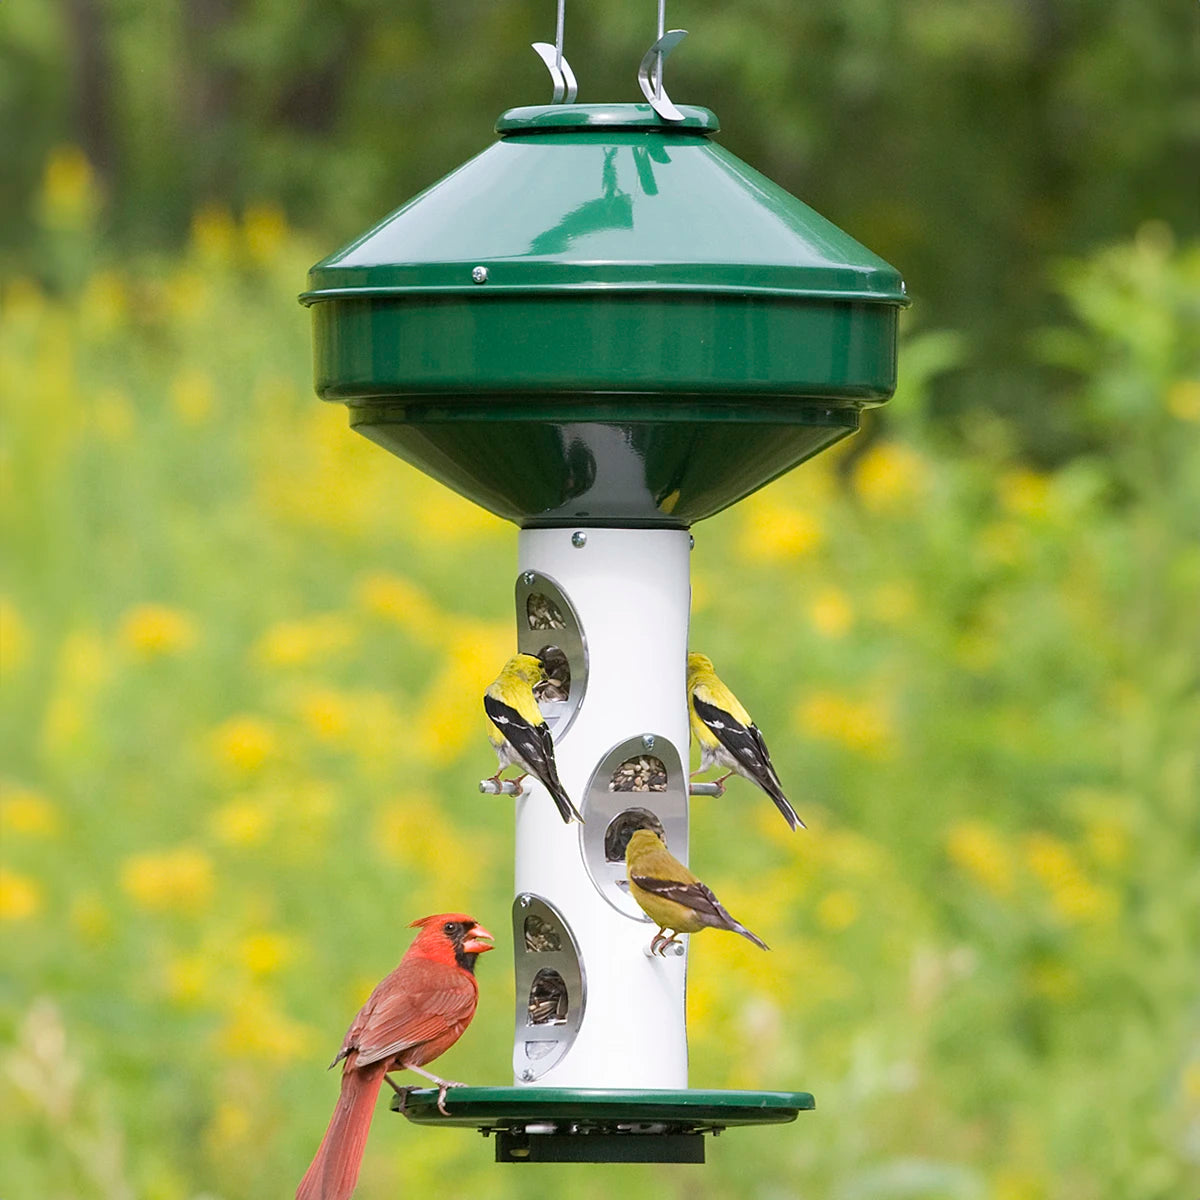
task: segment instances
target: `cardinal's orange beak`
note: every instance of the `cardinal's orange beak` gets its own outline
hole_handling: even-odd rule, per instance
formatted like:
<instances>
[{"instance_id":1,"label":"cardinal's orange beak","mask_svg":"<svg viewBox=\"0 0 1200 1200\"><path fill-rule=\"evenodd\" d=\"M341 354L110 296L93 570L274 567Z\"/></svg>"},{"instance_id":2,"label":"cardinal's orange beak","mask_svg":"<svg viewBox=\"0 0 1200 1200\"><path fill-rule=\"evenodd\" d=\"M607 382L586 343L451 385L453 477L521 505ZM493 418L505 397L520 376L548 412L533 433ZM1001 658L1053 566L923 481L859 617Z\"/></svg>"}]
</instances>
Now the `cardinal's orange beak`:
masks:
<instances>
[{"instance_id":1,"label":"cardinal's orange beak","mask_svg":"<svg viewBox=\"0 0 1200 1200\"><path fill-rule=\"evenodd\" d=\"M463 952L478 954L495 949L493 935L480 925L476 924L469 931L463 943Z\"/></svg>"}]
</instances>

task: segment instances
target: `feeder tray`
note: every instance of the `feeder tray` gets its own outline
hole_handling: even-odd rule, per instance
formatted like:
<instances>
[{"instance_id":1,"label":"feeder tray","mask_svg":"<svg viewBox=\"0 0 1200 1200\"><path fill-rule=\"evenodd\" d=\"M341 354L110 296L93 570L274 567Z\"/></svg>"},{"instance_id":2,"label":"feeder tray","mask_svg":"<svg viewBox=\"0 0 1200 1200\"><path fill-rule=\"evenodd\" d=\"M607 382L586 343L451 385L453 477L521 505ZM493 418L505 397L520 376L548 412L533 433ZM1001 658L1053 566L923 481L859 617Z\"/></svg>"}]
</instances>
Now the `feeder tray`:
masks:
<instances>
[{"instance_id":1,"label":"feeder tray","mask_svg":"<svg viewBox=\"0 0 1200 1200\"><path fill-rule=\"evenodd\" d=\"M477 1128L484 1136L496 1135L496 1162L589 1162L704 1163L704 1134L717 1135L729 1127L789 1123L816 1105L808 1092L586 1089L538 1087L462 1087L447 1092L447 1116L437 1109L437 1089L411 1090L401 1110L401 1096L395 1096L391 1107L419 1125Z\"/></svg>"}]
</instances>

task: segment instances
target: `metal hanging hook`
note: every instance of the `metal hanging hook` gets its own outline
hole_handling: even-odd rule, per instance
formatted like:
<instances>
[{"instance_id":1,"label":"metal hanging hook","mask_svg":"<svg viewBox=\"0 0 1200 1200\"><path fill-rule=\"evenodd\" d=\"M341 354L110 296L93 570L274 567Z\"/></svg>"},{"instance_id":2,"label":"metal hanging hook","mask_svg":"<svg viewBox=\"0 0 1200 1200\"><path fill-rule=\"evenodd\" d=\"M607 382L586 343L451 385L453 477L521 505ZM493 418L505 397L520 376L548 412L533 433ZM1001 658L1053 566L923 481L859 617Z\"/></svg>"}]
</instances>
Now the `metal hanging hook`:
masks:
<instances>
[{"instance_id":1,"label":"metal hanging hook","mask_svg":"<svg viewBox=\"0 0 1200 1200\"><path fill-rule=\"evenodd\" d=\"M533 43L532 47L546 65L552 77L554 88L551 102L555 104L575 102L577 94L577 83L573 72L563 54L563 49L565 14L565 0L557 0L557 15L556 38L554 45L545 42Z\"/></svg>"},{"instance_id":2,"label":"metal hanging hook","mask_svg":"<svg viewBox=\"0 0 1200 1200\"><path fill-rule=\"evenodd\" d=\"M675 29L665 32L665 0L658 0L657 39L641 60L638 71L638 81L644 96L661 118L675 123L685 119L685 114L678 109L667 94L663 85L663 64L666 57L687 35L687 30Z\"/></svg>"}]
</instances>

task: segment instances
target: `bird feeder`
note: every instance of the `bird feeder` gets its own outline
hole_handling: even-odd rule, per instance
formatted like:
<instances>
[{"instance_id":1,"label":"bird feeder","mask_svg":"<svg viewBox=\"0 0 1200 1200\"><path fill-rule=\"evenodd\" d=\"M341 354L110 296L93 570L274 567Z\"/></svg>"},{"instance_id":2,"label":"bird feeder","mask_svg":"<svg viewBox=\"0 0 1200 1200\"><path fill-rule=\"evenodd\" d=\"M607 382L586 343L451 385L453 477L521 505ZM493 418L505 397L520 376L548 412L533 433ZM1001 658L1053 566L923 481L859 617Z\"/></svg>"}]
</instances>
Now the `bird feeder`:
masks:
<instances>
[{"instance_id":1,"label":"bird feeder","mask_svg":"<svg viewBox=\"0 0 1200 1200\"><path fill-rule=\"evenodd\" d=\"M454 1089L441 1115L430 1091L410 1095L404 1113L418 1123L467 1126L495 1134L498 1161L703 1161L703 1134L735 1125L789 1121L814 1104L808 1093L689 1090L685 1010L686 950L665 958L647 954L653 927L624 887L624 844L633 828L656 827L678 859L688 861L689 732L685 693L691 525L727 507L856 429L863 409L887 401L895 386L898 309L908 302L898 271L718 144L718 119L704 107L674 106L648 78L665 53L665 33L642 65L647 104L557 104L512 109L498 118L495 143L312 269L302 301L312 309L317 393L348 406L352 428L459 493L519 526L514 582L518 647L556 665L543 709L553 735L559 774L586 823L565 825L542 787L527 779L512 804L515 814L515 896L512 909L516 988L513 1087ZM555 78L559 95L573 99L569 67Z\"/></svg>"}]
</instances>

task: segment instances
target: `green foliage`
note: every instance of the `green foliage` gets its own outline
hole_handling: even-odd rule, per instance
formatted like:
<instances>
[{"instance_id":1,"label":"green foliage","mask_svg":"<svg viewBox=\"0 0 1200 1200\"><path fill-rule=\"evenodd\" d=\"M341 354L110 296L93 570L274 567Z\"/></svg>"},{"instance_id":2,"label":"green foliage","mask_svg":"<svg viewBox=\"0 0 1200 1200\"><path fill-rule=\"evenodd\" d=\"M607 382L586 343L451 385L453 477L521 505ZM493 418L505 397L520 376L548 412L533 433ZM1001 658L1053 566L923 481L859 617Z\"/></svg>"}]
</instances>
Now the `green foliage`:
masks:
<instances>
[{"instance_id":1,"label":"green foliage","mask_svg":"<svg viewBox=\"0 0 1200 1200\"><path fill-rule=\"evenodd\" d=\"M693 635L759 718L809 832L791 836L763 798L735 780L724 800L694 800L693 861L732 909L778 949L767 956L731 937L696 944L689 984L692 1078L700 1086L811 1088L820 1108L791 1128L730 1133L712 1146L707 1168L496 1168L478 1139L408 1127L381 1111L365 1162L362 1198L440 1189L448 1195L817 1198L1160 1200L1196 1193L1200 1069L1195 950L1200 941L1198 856L1200 363L1195 340L1200 251L1149 225L1132 241L1055 269L1063 317L1033 340L1056 382L1030 401L1075 429L1080 451L1052 470L1033 469L1019 451L1023 433L981 401L963 408L961 438L945 432L932 394L973 348L960 331L918 332L906 339L902 387L885 428L810 463L696 531ZM289 1194L323 1130L337 1085L322 1069L365 991L397 960L411 916L463 905L502 932L510 899L511 825L505 804L477 796L474 782L491 768L477 697L511 644L512 532L348 432L343 412L311 398L307 322L293 295L318 248L290 231L277 208L201 209L178 256L113 263L96 234L105 218L86 159L63 151L38 186L39 276L7 280L0 323L0 376L7 382L3 513L11 567L3 604L5 774L0 905L7 968L0 986L0 1169L5 1200L245 1198ZM450 1076L501 1083L510 1072L511 980L506 947L480 965L484 999L476 1025L444 1061Z\"/></svg>"}]
</instances>

